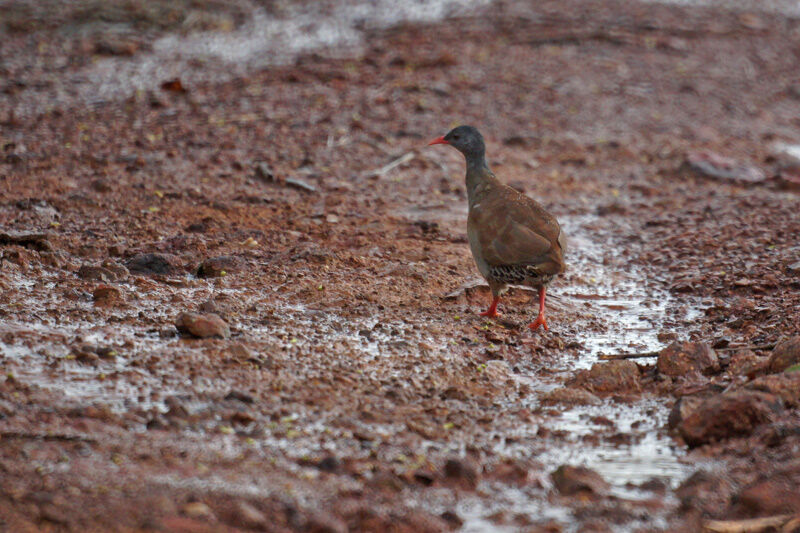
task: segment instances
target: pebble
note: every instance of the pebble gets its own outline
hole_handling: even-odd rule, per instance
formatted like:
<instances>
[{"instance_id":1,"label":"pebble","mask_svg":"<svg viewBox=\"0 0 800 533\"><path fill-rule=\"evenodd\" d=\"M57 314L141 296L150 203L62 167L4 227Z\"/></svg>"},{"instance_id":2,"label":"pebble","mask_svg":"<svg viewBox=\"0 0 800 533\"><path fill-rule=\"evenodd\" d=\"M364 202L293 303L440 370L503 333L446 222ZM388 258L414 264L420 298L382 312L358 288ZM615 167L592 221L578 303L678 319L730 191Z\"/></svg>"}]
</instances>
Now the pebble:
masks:
<instances>
[{"instance_id":1,"label":"pebble","mask_svg":"<svg viewBox=\"0 0 800 533\"><path fill-rule=\"evenodd\" d=\"M657 367L659 373L673 377L696 373L711 374L718 372L720 368L719 360L715 351L705 343L685 342L674 342L658 354Z\"/></svg>"},{"instance_id":2,"label":"pebble","mask_svg":"<svg viewBox=\"0 0 800 533\"><path fill-rule=\"evenodd\" d=\"M595 363L589 371L581 371L577 373L574 383L592 392L630 392L640 390L640 372L635 362L627 360L615 360L602 363Z\"/></svg>"},{"instance_id":3,"label":"pebble","mask_svg":"<svg viewBox=\"0 0 800 533\"><path fill-rule=\"evenodd\" d=\"M800 363L800 335L788 338L782 339L774 348L770 357L769 364L769 368L771 372L780 372L792 366Z\"/></svg>"},{"instance_id":4,"label":"pebble","mask_svg":"<svg viewBox=\"0 0 800 533\"><path fill-rule=\"evenodd\" d=\"M179 315L175 321L175 325L179 332L200 338L219 337L226 339L230 337L230 330L227 324L217 315L212 313L206 314L190 313L184 312Z\"/></svg>"},{"instance_id":5,"label":"pebble","mask_svg":"<svg viewBox=\"0 0 800 533\"><path fill-rule=\"evenodd\" d=\"M591 493L599 495L605 494L608 490L610 486L597 472L588 468L579 466L562 465L551 474L551 478L557 490L562 494L568 496L584 493Z\"/></svg>"},{"instance_id":6,"label":"pebble","mask_svg":"<svg viewBox=\"0 0 800 533\"><path fill-rule=\"evenodd\" d=\"M751 434L757 426L773 420L783 409L783 401L777 396L759 391L743 390L736 390L717 395L705 400L678 425L679 432L690 448L713 442Z\"/></svg>"},{"instance_id":7,"label":"pebble","mask_svg":"<svg viewBox=\"0 0 800 533\"><path fill-rule=\"evenodd\" d=\"M252 505L246 502L238 502L235 506L236 520L242 527L253 529L264 529L267 525L267 517L260 511Z\"/></svg>"},{"instance_id":8,"label":"pebble","mask_svg":"<svg viewBox=\"0 0 800 533\"><path fill-rule=\"evenodd\" d=\"M127 260L125 265L130 272L135 274L150 275L168 275L173 274L178 271L178 266L177 259L173 256L157 253L143 253L134 256Z\"/></svg>"},{"instance_id":9,"label":"pebble","mask_svg":"<svg viewBox=\"0 0 800 533\"><path fill-rule=\"evenodd\" d=\"M92 295L95 305L104 306L112 306L118 304L124 300L122 293L119 288L109 285L102 284L97 286L94 290Z\"/></svg>"},{"instance_id":10,"label":"pebble","mask_svg":"<svg viewBox=\"0 0 800 533\"><path fill-rule=\"evenodd\" d=\"M593 394L583 389L577 388L559 388L549 391L541 396L541 401L545 404L583 405L596 405L601 402L599 398Z\"/></svg>"},{"instance_id":11,"label":"pebble","mask_svg":"<svg viewBox=\"0 0 800 533\"><path fill-rule=\"evenodd\" d=\"M219 256L204 260L199 266L197 270L197 276L201 278L206 278L221 277L235 272L241 269L241 259L231 256Z\"/></svg>"},{"instance_id":12,"label":"pebble","mask_svg":"<svg viewBox=\"0 0 800 533\"><path fill-rule=\"evenodd\" d=\"M210 520L215 518L213 512L209 506L202 502L197 501L195 502L191 502L184 505L181 510L182 514L192 519L201 519Z\"/></svg>"}]
</instances>

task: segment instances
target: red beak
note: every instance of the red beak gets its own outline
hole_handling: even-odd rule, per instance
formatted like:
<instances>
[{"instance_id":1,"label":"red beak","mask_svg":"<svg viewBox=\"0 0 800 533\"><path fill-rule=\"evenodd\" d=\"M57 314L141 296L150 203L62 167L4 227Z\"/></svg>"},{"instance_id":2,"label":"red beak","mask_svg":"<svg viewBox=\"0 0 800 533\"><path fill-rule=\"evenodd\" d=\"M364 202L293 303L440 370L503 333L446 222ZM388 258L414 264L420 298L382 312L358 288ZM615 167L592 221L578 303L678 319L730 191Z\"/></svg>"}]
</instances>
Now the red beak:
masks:
<instances>
[{"instance_id":1,"label":"red beak","mask_svg":"<svg viewBox=\"0 0 800 533\"><path fill-rule=\"evenodd\" d=\"M442 136L435 139L428 144L430 147L430 145L441 144L450 144L449 142L445 140L444 136Z\"/></svg>"}]
</instances>

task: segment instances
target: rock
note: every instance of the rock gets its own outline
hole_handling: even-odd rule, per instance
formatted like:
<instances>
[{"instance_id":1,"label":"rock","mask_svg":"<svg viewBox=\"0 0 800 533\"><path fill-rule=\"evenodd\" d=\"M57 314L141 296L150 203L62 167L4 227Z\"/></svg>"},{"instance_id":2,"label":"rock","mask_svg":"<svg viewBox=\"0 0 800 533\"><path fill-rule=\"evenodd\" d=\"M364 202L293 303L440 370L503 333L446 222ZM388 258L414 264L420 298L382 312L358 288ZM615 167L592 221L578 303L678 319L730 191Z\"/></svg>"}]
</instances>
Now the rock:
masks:
<instances>
[{"instance_id":1,"label":"rock","mask_svg":"<svg viewBox=\"0 0 800 533\"><path fill-rule=\"evenodd\" d=\"M181 510L182 514L192 519L199 519L212 520L215 518L212 510L205 503L197 501L198 502L192 502L185 504Z\"/></svg>"},{"instance_id":2,"label":"rock","mask_svg":"<svg viewBox=\"0 0 800 533\"><path fill-rule=\"evenodd\" d=\"M342 520L330 513L318 510L311 512L307 519L306 527L302 529L309 533L347 533L348 529L346 524Z\"/></svg>"},{"instance_id":3,"label":"rock","mask_svg":"<svg viewBox=\"0 0 800 533\"><path fill-rule=\"evenodd\" d=\"M316 192L316 187L300 179L296 178L288 178L284 181L286 185L292 188L307 192Z\"/></svg>"},{"instance_id":4,"label":"rock","mask_svg":"<svg viewBox=\"0 0 800 533\"><path fill-rule=\"evenodd\" d=\"M125 35L105 35L95 43L94 52L100 55L125 56L133 56L139 48L140 43L131 36Z\"/></svg>"},{"instance_id":5,"label":"rock","mask_svg":"<svg viewBox=\"0 0 800 533\"><path fill-rule=\"evenodd\" d=\"M112 306L122 302L124 300L122 293L119 288L109 285L102 284L97 286L94 290L92 295L95 305L106 306Z\"/></svg>"},{"instance_id":6,"label":"rock","mask_svg":"<svg viewBox=\"0 0 800 533\"><path fill-rule=\"evenodd\" d=\"M41 251L49 251L53 248L48 241L48 236L44 233L26 232L6 231L8 232L0 231L0 245L17 245Z\"/></svg>"},{"instance_id":7,"label":"rock","mask_svg":"<svg viewBox=\"0 0 800 533\"><path fill-rule=\"evenodd\" d=\"M676 491L676 495L680 501L681 509L685 511L695 509L707 515L719 515L729 507L734 487L730 480L720 474L713 474L700 469L684 481Z\"/></svg>"},{"instance_id":8,"label":"rock","mask_svg":"<svg viewBox=\"0 0 800 533\"><path fill-rule=\"evenodd\" d=\"M217 314L206 314L190 313L184 312L179 315L176 320L175 325L179 332L201 338L220 337L226 339L230 337L230 330L227 324Z\"/></svg>"},{"instance_id":9,"label":"rock","mask_svg":"<svg viewBox=\"0 0 800 533\"><path fill-rule=\"evenodd\" d=\"M269 165L265 162L262 161L255 164L255 176L264 182L273 183L276 181L275 175L273 171Z\"/></svg>"},{"instance_id":10,"label":"rock","mask_svg":"<svg viewBox=\"0 0 800 533\"><path fill-rule=\"evenodd\" d=\"M694 412L695 412L704 399L693 396L683 396L677 400L670 412L668 419L668 427L671 429L676 429L682 421L689 417Z\"/></svg>"},{"instance_id":11,"label":"rock","mask_svg":"<svg viewBox=\"0 0 800 533\"><path fill-rule=\"evenodd\" d=\"M757 355L753 350L744 349L734 351L730 354L730 358L726 370L732 375L747 376L765 371L769 365L769 358Z\"/></svg>"},{"instance_id":12,"label":"rock","mask_svg":"<svg viewBox=\"0 0 800 533\"><path fill-rule=\"evenodd\" d=\"M757 516L790 513L800 513L800 468L796 467L769 474L769 477L760 479L746 486L736 495L737 507L746 514L750 516Z\"/></svg>"},{"instance_id":13,"label":"rock","mask_svg":"<svg viewBox=\"0 0 800 533\"><path fill-rule=\"evenodd\" d=\"M320 471L333 473L339 471L341 466L341 462L335 456L331 455L327 455L318 461L315 465Z\"/></svg>"},{"instance_id":14,"label":"rock","mask_svg":"<svg viewBox=\"0 0 800 533\"><path fill-rule=\"evenodd\" d=\"M659 373L670 376L682 376L693 373L712 374L719 371L720 365L716 352L705 343L685 342L674 342L658 354L657 367Z\"/></svg>"},{"instance_id":15,"label":"rock","mask_svg":"<svg viewBox=\"0 0 800 533\"><path fill-rule=\"evenodd\" d=\"M487 362L484 372L485 376L494 382L501 383L511 379L513 375L510 366L504 361L495 359Z\"/></svg>"},{"instance_id":16,"label":"rock","mask_svg":"<svg viewBox=\"0 0 800 533\"><path fill-rule=\"evenodd\" d=\"M100 193L104 193L111 192L112 188L106 180L102 179L96 179L91 182L90 186L93 190Z\"/></svg>"},{"instance_id":17,"label":"rock","mask_svg":"<svg viewBox=\"0 0 800 533\"><path fill-rule=\"evenodd\" d=\"M584 405L596 405L600 403L600 399L591 393L583 389L577 388L571 388L566 387L554 389L541 396L541 403L546 404Z\"/></svg>"},{"instance_id":18,"label":"rock","mask_svg":"<svg viewBox=\"0 0 800 533\"><path fill-rule=\"evenodd\" d=\"M450 510L447 510L441 513L440 517L447 522L450 527L454 530L460 529L464 522L462 518L454 511Z\"/></svg>"},{"instance_id":19,"label":"rock","mask_svg":"<svg viewBox=\"0 0 800 533\"><path fill-rule=\"evenodd\" d=\"M569 496L581 493L590 493L601 495L607 492L609 488L609 484L595 471L585 467L576 467L568 465L562 465L551 474L551 478L557 490L564 495Z\"/></svg>"},{"instance_id":20,"label":"rock","mask_svg":"<svg viewBox=\"0 0 800 533\"><path fill-rule=\"evenodd\" d=\"M775 346L770 357L769 368L771 372L781 372L787 368L796 364L800 363L800 336L795 336L789 338L783 339Z\"/></svg>"},{"instance_id":21,"label":"rock","mask_svg":"<svg viewBox=\"0 0 800 533\"><path fill-rule=\"evenodd\" d=\"M204 260L199 266L197 270L197 276L202 278L221 277L237 271L241 268L241 259L231 256L219 256Z\"/></svg>"},{"instance_id":22,"label":"rock","mask_svg":"<svg viewBox=\"0 0 800 533\"><path fill-rule=\"evenodd\" d=\"M464 458L452 457L446 460L443 470L446 479L457 482L463 488L474 490L477 485L480 473L480 467L475 461L468 457Z\"/></svg>"},{"instance_id":23,"label":"rock","mask_svg":"<svg viewBox=\"0 0 800 533\"><path fill-rule=\"evenodd\" d=\"M698 151L689 153L686 158L686 163L689 168L699 174L725 181L736 181L750 183L754 183L763 182L766 178L766 174L760 169L752 165L745 164L709 151Z\"/></svg>"},{"instance_id":24,"label":"rock","mask_svg":"<svg viewBox=\"0 0 800 533\"><path fill-rule=\"evenodd\" d=\"M736 390L714 396L704 401L678 425L681 436L691 448L709 443L734 437L748 435L759 425L773 420L776 414L783 410L783 401L776 396L758 391Z\"/></svg>"},{"instance_id":25,"label":"rock","mask_svg":"<svg viewBox=\"0 0 800 533\"><path fill-rule=\"evenodd\" d=\"M87 264L80 267L77 273L78 277L84 280L91 281L101 281L106 283L116 281L117 277L115 273L108 269L100 266L89 265Z\"/></svg>"},{"instance_id":26,"label":"rock","mask_svg":"<svg viewBox=\"0 0 800 533\"><path fill-rule=\"evenodd\" d=\"M640 390L640 373L637 365L632 360L614 360L603 363L595 363L589 371L580 371L575 378L574 383L592 392L627 392Z\"/></svg>"},{"instance_id":27,"label":"rock","mask_svg":"<svg viewBox=\"0 0 800 533\"><path fill-rule=\"evenodd\" d=\"M170 275L175 273L179 270L177 260L174 256L158 253L143 253L134 256L127 260L125 265L131 273L146 275Z\"/></svg>"},{"instance_id":28,"label":"rock","mask_svg":"<svg viewBox=\"0 0 800 533\"><path fill-rule=\"evenodd\" d=\"M127 278L130 274L128 270L125 266L117 264L117 263L109 259L107 259L102 262L101 267L113 273L117 280L121 280Z\"/></svg>"},{"instance_id":29,"label":"rock","mask_svg":"<svg viewBox=\"0 0 800 533\"><path fill-rule=\"evenodd\" d=\"M774 142L769 147L770 156L778 163L779 168L795 168L800 167L800 145L782 142Z\"/></svg>"},{"instance_id":30,"label":"rock","mask_svg":"<svg viewBox=\"0 0 800 533\"><path fill-rule=\"evenodd\" d=\"M226 400L236 400L248 404L252 404L255 400L253 396L245 392L240 391L236 390L232 390L223 398Z\"/></svg>"},{"instance_id":31,"label":"rock","mask_svg":"<svg viewBox=\"0 0 800 533\"><path fill-rule=\"evenodd\" d=\"M748 383L745 387L746 389L765 392L776 396L780 398L788 408L793 408L800 407L800 372L788 372L785 373L763 376L756 379Z\"/></svg>"},{"instance_id":32,"label":"rock","mask_svg":"<svg viewBox=\"0 0 800 533\"><path fill-rule=\"evenodd\" d=\"M251 529L265 529L267 525L267 519L265 515L252 505L246 502L239 502L234 505L235 519L237 524L243 527Z\"/></svg>"}]
</instances>

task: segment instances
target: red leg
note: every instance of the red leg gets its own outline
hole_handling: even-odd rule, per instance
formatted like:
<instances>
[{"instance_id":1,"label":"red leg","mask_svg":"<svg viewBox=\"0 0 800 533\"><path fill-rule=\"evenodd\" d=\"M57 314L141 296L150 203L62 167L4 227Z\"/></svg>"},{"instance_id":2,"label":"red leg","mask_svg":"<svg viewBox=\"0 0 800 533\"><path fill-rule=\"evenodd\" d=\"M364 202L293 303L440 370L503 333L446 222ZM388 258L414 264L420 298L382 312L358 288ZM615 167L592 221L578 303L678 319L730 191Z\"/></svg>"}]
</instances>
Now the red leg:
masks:
<instances>
[{"instance_id":1,"label":"red leg","mask_svg":"<svg viewBox=\"0 0 800 533\"><path fill-rule=\"evenodd\" d=\"M494 296L489 308L485 311L480 313L479 316L484 316L492 318L499 316L499 313L497 313L497 308L500 298L499 296Z\"/></svg>"},{"instance_id":2,"label":"red leg","mask_svg":"<svg viewBox=\"0 0 800 533\"><path fill-rule=\"evenodd\" d=\"M539 326L543 326L545 331L549 329L545 319L545 286L541 286L539 289L539 313L536 319L529 326L532 330L536 330Z\"/></svg>"}]
</instances>

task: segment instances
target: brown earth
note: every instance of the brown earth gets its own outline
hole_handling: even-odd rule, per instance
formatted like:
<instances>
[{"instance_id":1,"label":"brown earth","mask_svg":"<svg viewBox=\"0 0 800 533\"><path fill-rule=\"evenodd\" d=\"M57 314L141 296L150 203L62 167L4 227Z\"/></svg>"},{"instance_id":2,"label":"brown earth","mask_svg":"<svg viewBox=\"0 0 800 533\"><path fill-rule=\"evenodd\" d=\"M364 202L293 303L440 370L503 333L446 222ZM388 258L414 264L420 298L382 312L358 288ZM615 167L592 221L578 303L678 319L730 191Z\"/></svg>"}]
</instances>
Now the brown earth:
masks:
<instances>
[{"instance_id":1,"label":"brown earth","mask_svg":"<svg viewBox=\"0 0 800 533\"><path fill-rule=\"evenodd\" d=\"M774 143L800 144L800 20L775 13L620 2L540 2L500 1L465 17L367 30L360 50L306 54L291 63L202 83L157 78L154 89L92 103L71 95L68 79L113 53L133 62L148 50L138 40L187 27L136 15L133 45L115 49L67 40L55 29L76 23L68 12L49 24L21 11L3 31L0 100L0 498L0 531L418 531L507 529L529 531L697 531L710 521L796 515L800 425L795 370L770 367L772 346L800 333L800 201L794 164ZM526 326L533 313L530 292L516 288L501 302L502 319L488 322L475 314L489 304L466 245L463 163L455 151L424 146L457 122L477 125L487 138L489 162L499 177L545 204L561 221L570 238L569 269L549 290L549 332L532 333ZM651 357L613 364L598 362L598 351L637 352L661 349L675 341L708 343L720 363L683 375L662 375ZM719 407L752 399L754 416L726 424L709 423ZM578 471L602 490L558 491L550 475ZM247 19L238 9L199 28L233 32Z\"/></svg>"}]
</instances>

